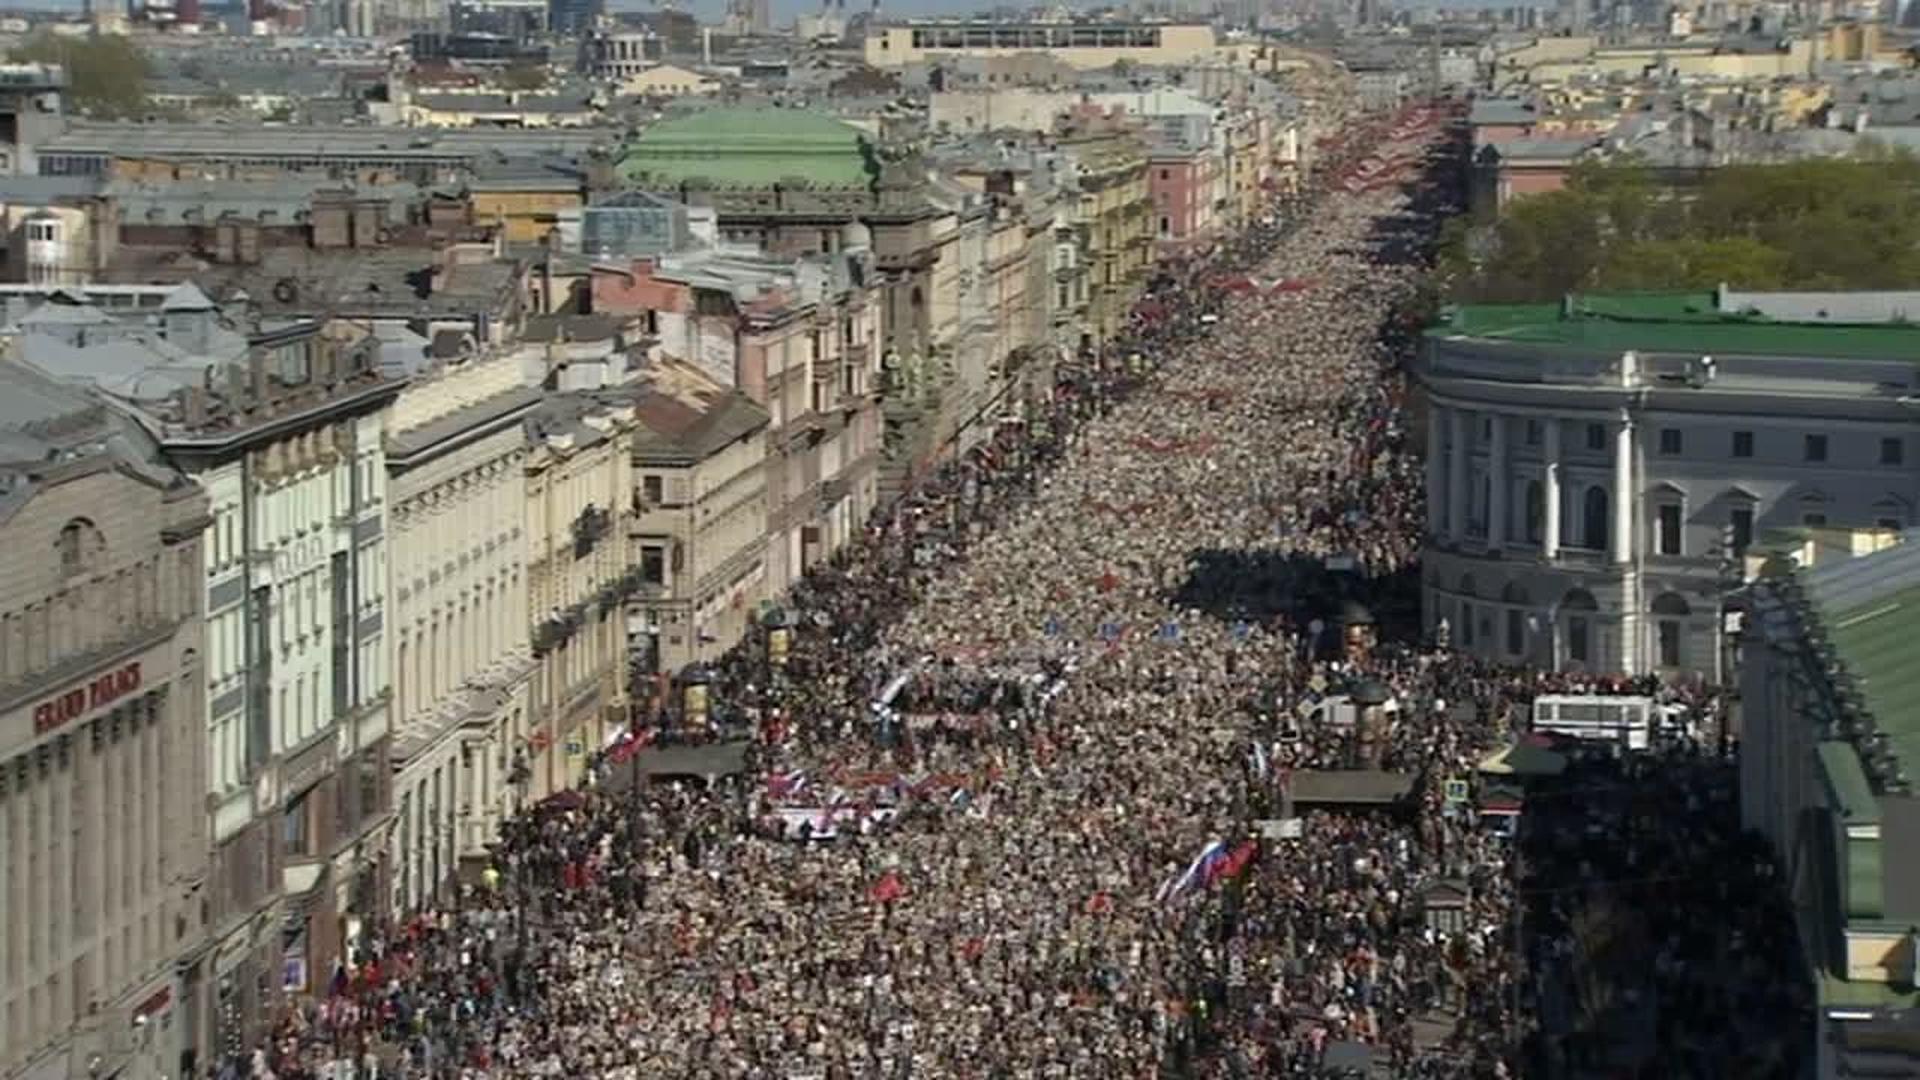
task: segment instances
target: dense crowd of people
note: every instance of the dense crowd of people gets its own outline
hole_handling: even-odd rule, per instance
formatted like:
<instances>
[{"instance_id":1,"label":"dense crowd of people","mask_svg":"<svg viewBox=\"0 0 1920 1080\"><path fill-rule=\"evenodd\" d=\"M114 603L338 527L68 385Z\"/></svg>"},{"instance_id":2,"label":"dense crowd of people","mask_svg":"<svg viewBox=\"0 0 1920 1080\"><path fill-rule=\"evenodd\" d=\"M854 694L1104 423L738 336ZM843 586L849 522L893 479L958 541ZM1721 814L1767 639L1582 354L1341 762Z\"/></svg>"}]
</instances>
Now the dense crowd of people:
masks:
<instances>
[{"instance_id":1,"label":"dense crowd of people","mask_svg":"<svg viewBox=\"0 0 1920 1080\"><path fill-rule=\"evenodd\" d=\"M1516 1060L1514 889L1506 847L1451 809L1441 789L1513 729L1537 682L1402 640L1376 640L1362 606L1387 623L1416 552L1423 511L1419 461L1406 445L1403 375L1422 247L1446 193L1416 167L1442 130L1435 116L1378 119L1328 154L1339 197L1297 201L1203 257L1165 264L1120 340L1063 366L1053 400L920 484L872 523L862 543L811 573L788 600L792 641L777 670L758 641L718 663L712 691L756 733L748 774L712 788L589 789L529 810L504 830L493 872L456 907L378 931L274 1043L223 1063L231 1077L328 1076L689 1078L1314 1077L1375 1057L1406 1077L1508 1077ZM1412 793L1397 809L1292 811L1292 776L1307 769L1371 769L1408 777ZM1425 898L1442 882L1456 886L1464 910L1457 926L1428 919ZM1366 687L1379 699L1358 714L1323 708ZM1352 164L1366 158L1404 161L1389 184Z\"/></svg>"}]
</instances>

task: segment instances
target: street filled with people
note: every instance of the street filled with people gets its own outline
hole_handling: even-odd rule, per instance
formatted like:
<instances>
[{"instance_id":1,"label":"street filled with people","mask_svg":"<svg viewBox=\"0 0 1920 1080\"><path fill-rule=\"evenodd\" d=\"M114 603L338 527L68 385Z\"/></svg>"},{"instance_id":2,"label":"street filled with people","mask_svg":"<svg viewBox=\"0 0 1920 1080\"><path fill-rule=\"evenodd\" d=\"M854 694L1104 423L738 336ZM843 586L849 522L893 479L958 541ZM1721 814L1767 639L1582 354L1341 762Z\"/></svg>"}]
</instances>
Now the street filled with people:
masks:
<instances>
[{"instance_id":1,"label":"street filled with people","mask_svg":"<svg viewBox=\"0 0 1920 1080\"><path fill-rule=\"evenodd\" d=\"M619 769L510 821L486 879L443 908L376 930L274 1039L223 1063L231 1077L951 1078L1317 1077L1382 1070L1404 1077L1508 1077L1525 1073L1520 895L1507 842L1475 825L1448 787L1523 726L1527 702L1552 682L1464 659L1421 637L1409 586L1423 526L1422 465L1409 443L1405 376L1426 249L1456 194L1423 166L1453 154L1445 112L1420 108L1360 125L1328 153L1319 187L1206 255L1165 263L1119 339L1062 365L1052 397L935 472L872 522L863 540L812 572L785 602L778 644L762 633L715 664L702 707L753 734L746 773L712 784L622 783ZM1297 805L1295 778L1327 771L1400 777L1408 793L1387 806ZM1457 901L1457 918L1442 925L1427 911L1438 889ZM660 722L684 736L690 708L674 699Z\"/></svg>"}]
</instances>

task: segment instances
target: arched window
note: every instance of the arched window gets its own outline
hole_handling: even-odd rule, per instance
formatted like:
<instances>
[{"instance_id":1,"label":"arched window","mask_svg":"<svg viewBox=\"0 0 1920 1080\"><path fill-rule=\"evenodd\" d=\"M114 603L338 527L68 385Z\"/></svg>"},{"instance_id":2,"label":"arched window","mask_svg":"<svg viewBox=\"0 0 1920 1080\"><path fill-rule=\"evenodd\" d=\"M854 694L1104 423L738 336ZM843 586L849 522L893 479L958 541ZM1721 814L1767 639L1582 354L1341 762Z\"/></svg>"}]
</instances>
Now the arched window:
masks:
<instances>
[{"instance_id":1,"label":"arched window","mask_svg":"<svg viewBox=\"0 0 1920 1080\"><path fill-rule=\"evenodd\" d=\"M1600 485L1593 485L1587 489L1584 496L1583 515L1582 546L1589 550L1602 551L1607 549L1608 515L1609 509L1607 489Z\"/></svg>"},{"instance_id":2,"label":"arched window","mask_svg":"<svg viewBox=\"0 0 1920 1080\"><path fill-rule=\"evenodd\" d=\"M1663 670L1683 667L1683 641L1684 625L1682 620L1690 614L1690 607L1684 598L1669 591L1658 596L1652 604L1652 611L1655 616L1657 663Z\"/></svg>"},{"instance_id":3,"label":"arched window","mask_svg":"<svg viewBox=\"0 0 1920 1080\"><path fill-rule=\"evenodd\" d=\"M95 566L104 551L104 540L91 520L77 517L61 528L56 544L62 573L69 576L85 572Z\"/></svg>"},{"instance_id":4,"label":"arched window","mask_svg":"<svg viewBox=\"0 0 1920 1080\"><path fill-rule=\"evenodd\" d=\"M1525 624L1530 598L1525 588L1515 582L1510 582L1502 588L1501 601L1505 608L1503 615L1506 653L1515 656L1523 655L1526 647Z\"/></svg>"},{"instance_id":5,"label":"arched window","mask_svg":"<svg viewBox=\"0 0 1920 1080\"><path fill-rule=\"evenodd\" d=\"M1593 644L1591 640L1593 624L1593 612L1600 610L1600 605L1594 602L1593 594L1584 589L1575 589L1560 598L1561 618L1566 620L1567 659L1575 663L1586 664L1593 660Z\"/></svg>"},{"instance_id":6,"label":"arched window","mask_svg":"<svg viewBox=\"0 0 1920 1080\"><path fill-rule=\"evenodd\" d=\"M1542 542L1544 515L1544 495L1542 486L1539 481L1530 480L1526 484L1524 506L1524 535L1527 542L1537 544Z\"/></svg>"}]
</instances>

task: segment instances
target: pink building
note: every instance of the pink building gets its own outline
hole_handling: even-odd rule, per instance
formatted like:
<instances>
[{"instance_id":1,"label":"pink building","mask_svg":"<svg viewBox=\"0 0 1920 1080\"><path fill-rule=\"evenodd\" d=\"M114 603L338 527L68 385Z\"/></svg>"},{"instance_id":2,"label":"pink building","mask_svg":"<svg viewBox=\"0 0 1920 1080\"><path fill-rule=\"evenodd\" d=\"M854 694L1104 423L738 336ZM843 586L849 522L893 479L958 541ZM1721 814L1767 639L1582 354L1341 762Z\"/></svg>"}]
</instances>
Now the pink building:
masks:
<instances>
[{"instance_id":1,"label":"pink building","mask_svg":"<svg viewBox=\"0 0 1920 1080\"><path fill-rule=\"evenodd\" d=\"M1149 157L1148 182L1154 217L1151 233L1162 246L1181 246L1208 238L1213 230L1215 215L1212 199L1214 186L1213 156L1203 150L1161 145L1153 149Z\"/></svg>"}]
</instances>

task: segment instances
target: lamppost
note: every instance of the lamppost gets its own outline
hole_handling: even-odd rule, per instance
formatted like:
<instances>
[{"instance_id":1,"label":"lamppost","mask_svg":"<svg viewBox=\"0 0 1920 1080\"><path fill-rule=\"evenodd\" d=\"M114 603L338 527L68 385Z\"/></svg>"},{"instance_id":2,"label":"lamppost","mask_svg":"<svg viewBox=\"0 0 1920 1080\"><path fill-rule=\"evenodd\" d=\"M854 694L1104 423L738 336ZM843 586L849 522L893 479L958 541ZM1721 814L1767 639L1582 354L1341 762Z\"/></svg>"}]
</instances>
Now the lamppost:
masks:
<instances>
[{"instance_id":1,"label":"lamppost","mask_svg":"<svg viewBox=\"0 0 1920 1080\"><path fill-rule=\"evenodd\" d=\"M786 672L791 647L792 631L791 621L783 608L775 607L768 611L762 620L766 633L766 661L765 684L768 688L769 708L780 712L779 723L785 725L784 696Z\"/></svg>"}]
</instances>

